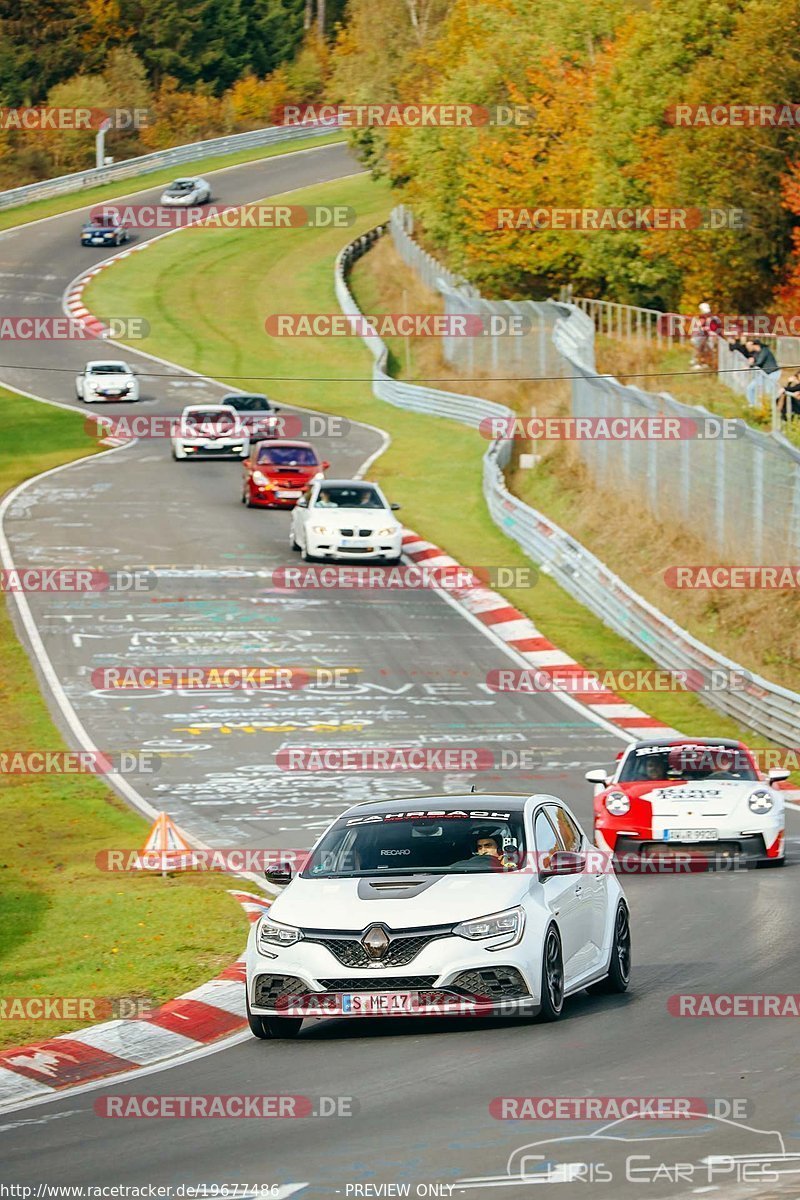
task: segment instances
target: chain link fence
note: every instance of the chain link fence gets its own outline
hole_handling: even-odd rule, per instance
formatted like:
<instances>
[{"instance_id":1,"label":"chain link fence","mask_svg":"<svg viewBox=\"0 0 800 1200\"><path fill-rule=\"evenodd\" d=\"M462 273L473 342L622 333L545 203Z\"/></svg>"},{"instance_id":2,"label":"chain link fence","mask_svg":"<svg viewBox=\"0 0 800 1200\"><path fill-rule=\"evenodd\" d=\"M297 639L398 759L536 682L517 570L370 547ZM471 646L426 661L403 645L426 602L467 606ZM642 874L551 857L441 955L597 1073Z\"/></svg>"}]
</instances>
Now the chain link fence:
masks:
<instances>
[{"instance_id":1,"label":"chain link fence","mask_svg":"<svg viewBox=\"0 0 800 1200\"><path fill-rule=\"evenodd\" d=\"M673 671L694 670L703 682L702 698L714 708L777 743L791 748L800 745L800 695L751 673L698 640L642 598L589 551L548 518L509 492L503 474L511 458L512 444L509 440L491 441L483 457L483 492L494 523L573 597L617 633L643 651L662 668ZM387 374L388 348L378 336L363 338L373 356L373 390L376 397L401 409L449 418L477 428L484 419L510 417L511 409L480 397L447 392L393 379ZM559 322L555 334L561 353L572 352L571 367L585 383L592 372L587 360L586 340L593 328L586 315L574 308L569 317ZM346 246L335 261L335 291L343 312L354 317L361 314L347 283L348 270L386 230L380 226ZM719 685L720 673L736 679L735 685ZM414 267L414 256L407 244L408 264ZM622 393L629 391L614 381L610 381Z\"/></svg>"},{"instance_id":2,"label":"chain link fence","mask_svg":"<svg viewBox=\"0 0 800 1200\"><path fill-rule=\"evenodd\" d=\"M441 293L447 313L484 316L496 312L528 319L533 309L541 313L539 324L523 337L450 337L443 339L444 356L458 368L503 366L503 375L534 379L564 377L572 383L572 414L576 417L676 418L697 425L702 437L675 440L587 439L575 442L579 455L601 487L635 495L660 520L671 526L679 520L717 553L746 564L800 562L800 452L782 439L758 432L741 419L724 425L705 408L683 404L667 393L652 393L619 383L614 377L595 374L594 344L597 315L563 302L485 301L474 288L466 289L412 240L407 209L394 211L388 226L405 262ZM752 376L750 372L736 372L744 386Z\"/></svg>"}]
</instances>

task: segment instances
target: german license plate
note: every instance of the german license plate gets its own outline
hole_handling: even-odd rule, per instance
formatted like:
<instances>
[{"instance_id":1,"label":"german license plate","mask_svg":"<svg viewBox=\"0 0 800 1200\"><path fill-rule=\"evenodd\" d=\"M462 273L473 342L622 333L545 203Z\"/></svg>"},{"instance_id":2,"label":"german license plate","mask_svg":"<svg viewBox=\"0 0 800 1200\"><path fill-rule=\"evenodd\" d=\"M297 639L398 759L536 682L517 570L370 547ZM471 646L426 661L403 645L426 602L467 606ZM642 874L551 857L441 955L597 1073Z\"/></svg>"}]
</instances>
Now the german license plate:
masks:
<instances>
[{"instance_id":1,"label":"german license plate","mask_svg":"<svg viewBox=\"0 0 800 1200\"><path fill-rule=\"evenodd\" d=\"M688 843L702 842L719 840L719 835L717 829L690 829L674 828L664 830L664 840Z\"/></svg>"},{"instance_id":2,"label":"german license plate","mask_svg":"<svg viewBox=\"0 0 800 1200\"><path fill-rule=\"evenodd\" d=\"M300 498L303 494L301 490L281 490L276 492L276 497L288 499Z\"/></svg>"},{"instance_id":3,"label":"german license plate","mask_svg":"<svg viewBox=\"0 0 800 1200\"><path fill-rule=\"evenodd\" d=\"M345 993L341 995L342 1012L354 1015L371 1015L411 1013L417 1011L423 1006L418 992L381 992L377 993Z\"/></svg>"}]
</instances>

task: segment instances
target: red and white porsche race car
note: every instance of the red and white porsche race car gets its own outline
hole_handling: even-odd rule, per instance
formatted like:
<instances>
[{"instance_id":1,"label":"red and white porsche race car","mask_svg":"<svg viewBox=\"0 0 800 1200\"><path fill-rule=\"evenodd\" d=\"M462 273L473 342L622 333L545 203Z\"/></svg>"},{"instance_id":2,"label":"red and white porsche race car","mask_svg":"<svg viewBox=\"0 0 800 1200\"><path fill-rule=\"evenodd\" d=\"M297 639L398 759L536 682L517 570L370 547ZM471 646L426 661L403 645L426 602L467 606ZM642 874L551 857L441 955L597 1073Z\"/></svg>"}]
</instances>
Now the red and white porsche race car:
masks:
<instances>
[{"instance_id":1,"label":"red and white porsche race car","mask_svg":"<svg viewBox=\"0 0 800 1200\"><path fill-rule=\"evenodd\" d=\"M742 742L726 739L699 739L663 738L637 741L620 754L616 770L610 778L604 768L587 771L586 778L595 785L594 828L596 845L614 852L617 861L662 856L671 852L689 853L709 859L780 866L784 864L785 801L772 785L788 777L789 771L773 770L766 776L759 770L752 753Z\"/></svg>"}]
</instances>

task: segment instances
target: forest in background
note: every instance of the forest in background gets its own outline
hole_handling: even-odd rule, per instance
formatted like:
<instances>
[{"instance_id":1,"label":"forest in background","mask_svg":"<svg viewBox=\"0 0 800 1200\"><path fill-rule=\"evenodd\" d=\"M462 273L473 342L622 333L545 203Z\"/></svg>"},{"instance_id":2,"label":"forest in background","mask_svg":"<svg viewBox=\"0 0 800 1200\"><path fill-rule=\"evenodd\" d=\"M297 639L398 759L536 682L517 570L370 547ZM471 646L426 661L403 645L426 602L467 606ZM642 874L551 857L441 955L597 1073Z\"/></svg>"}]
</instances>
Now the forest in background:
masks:
<instances>
[{"instance_id":1,"label":"forest in background","mask_svg":"<svg viewBox=\"0 0 800 1200\"><path fill-rule=\"evenodd\" d=\"M491 295L549 295L569 281L578 293L682 312L706 298L724 312L795 312L800 295L800 139L794 126L685 128L669 124L666 109L676 104L800 104L800 63L792 55L800 40L800 0L563 0L556 5L530 0L308 0L0 0L0 103L149 107L152 121L136 135L114 132L107 148L117 157L270 123L284 102L527 104L536 118L524 128L365 128L349 135L366 165L391 181L415 212L428 245ZM571 233L487 228L487 211L522 205L569 207L620 206L696 207L745 210L746 230ZM93 142L86 135L6 132L0 150L0 187L91 165Z\"/></svg>"}]
</instances>

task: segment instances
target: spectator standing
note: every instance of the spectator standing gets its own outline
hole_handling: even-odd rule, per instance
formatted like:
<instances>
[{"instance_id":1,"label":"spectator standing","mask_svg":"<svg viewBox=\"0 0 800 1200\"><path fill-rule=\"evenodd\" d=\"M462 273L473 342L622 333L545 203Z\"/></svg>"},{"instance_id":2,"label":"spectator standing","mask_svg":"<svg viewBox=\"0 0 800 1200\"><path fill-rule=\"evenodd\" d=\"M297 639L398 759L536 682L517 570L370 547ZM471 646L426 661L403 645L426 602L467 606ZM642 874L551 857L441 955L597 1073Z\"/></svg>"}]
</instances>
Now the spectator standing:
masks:
<instances>
[{"instance_id":1,"label":"spectator standing","mask_svg":"<svg viewBox=\"0 0 800 1200\"><path fill-rule=\"evenodd\" d=\"M755 407L760 397L766 395L771 399L780 380L780 369L773 353L760 339L751 339L748 343L748 350L750 366L755 375L746 388L746 393L749 405ZM769 386L765 386L765 382L757 371L763 372L767 377L766 382Z\"/></svg>"},{"instance_id":2,"label":"spectator standing","mask_svg":"<svg viewBox=\"0 0 800 1200\"><path fill-rule=\"evenodd\" d=\"M720 318L712 313L710 305L706 302L701 302L699 306L699 319L696 323L696 332L692 335L691 340L694 350L694 359L691 365L693 370L704 370L713 368L716 352L716 344L722 325Z\"/></svg>"}]
</instances>

